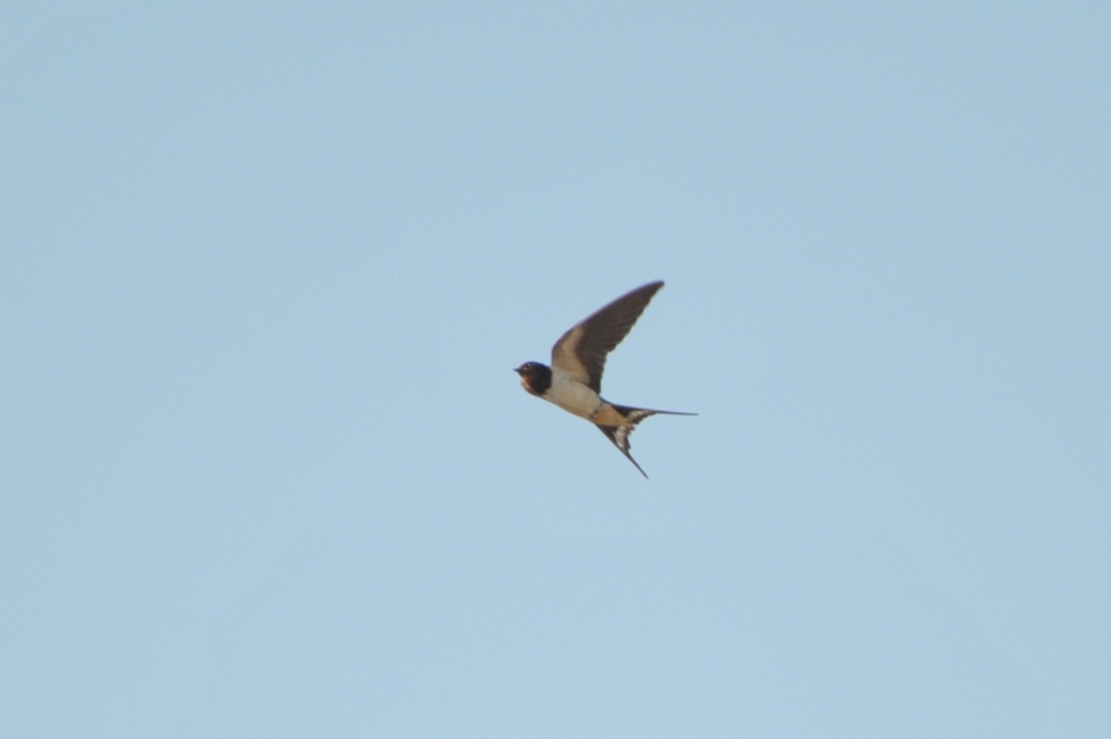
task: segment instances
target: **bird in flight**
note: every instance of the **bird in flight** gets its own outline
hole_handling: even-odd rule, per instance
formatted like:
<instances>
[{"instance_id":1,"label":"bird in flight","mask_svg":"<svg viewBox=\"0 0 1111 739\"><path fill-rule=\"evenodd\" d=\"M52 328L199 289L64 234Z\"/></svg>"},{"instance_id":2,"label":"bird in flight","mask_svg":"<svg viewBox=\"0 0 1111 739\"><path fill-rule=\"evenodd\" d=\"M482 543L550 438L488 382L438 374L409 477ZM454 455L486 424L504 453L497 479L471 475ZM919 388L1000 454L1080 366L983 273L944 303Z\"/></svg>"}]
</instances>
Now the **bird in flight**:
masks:
<instances>
[{"instance_id":1,"label":"bird in flight","mask_svg":"<svg viewBox=\"0 0 1111 739\"><path fill-rule=\"evenodd\" d=\"M595 424L605 435L636 467L647 478L646 474L629 452L629 437L638 423L654 414L693 415L698 414L646 409L613 404L600 397L601 381L607 356L627 335L656 292L665 285L662 280L638 288L620 297L578 323L561 336L552 348L551 366L532 361L524 363L515 369L525 390Z\"/></svg>"}]
</instances>

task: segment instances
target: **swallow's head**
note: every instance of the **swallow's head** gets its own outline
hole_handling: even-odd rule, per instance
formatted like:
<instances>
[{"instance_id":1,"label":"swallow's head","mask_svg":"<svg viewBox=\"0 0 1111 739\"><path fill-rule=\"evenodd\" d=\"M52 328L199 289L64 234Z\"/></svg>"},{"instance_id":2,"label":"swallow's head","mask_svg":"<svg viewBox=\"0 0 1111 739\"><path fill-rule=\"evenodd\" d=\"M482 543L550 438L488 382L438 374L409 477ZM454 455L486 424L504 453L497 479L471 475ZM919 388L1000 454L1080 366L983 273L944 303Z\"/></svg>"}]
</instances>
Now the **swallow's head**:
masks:
<instances>
[{"instance_id":1,"label":"swallow's head","mask_svg":"<svg viewBox=\"0 0 1111 739\"><path fill-rule=\"evenodd\" d=\"M537 362L530 361L521 365L513 370L520 375L522 387L531 394L541 396L551 386L552 372L548 366Z\"/></svg>"}]
</instances>

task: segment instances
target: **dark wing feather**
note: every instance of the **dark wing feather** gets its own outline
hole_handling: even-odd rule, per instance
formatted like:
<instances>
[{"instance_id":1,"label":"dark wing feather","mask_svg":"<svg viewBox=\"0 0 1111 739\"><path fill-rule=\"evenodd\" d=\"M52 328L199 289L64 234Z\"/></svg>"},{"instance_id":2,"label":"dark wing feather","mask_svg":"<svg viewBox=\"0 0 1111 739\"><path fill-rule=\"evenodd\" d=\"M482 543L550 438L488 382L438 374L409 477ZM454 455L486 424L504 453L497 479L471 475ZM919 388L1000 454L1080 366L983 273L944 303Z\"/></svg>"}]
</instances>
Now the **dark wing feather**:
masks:
<instances>
[{"instance_id":1,"label":"dark wing feather","mask_svg":"<svg viewBox=\"0 0 1111 739\"><path fill-rule=\"evenodd\" d=\"M615 300L568 330L552 347L552 366L574 376L596 392L600 392L601 380L607 356L627 335L654 295L664 284L662 280L638 288Z\"/></svg>"}]
</instances>

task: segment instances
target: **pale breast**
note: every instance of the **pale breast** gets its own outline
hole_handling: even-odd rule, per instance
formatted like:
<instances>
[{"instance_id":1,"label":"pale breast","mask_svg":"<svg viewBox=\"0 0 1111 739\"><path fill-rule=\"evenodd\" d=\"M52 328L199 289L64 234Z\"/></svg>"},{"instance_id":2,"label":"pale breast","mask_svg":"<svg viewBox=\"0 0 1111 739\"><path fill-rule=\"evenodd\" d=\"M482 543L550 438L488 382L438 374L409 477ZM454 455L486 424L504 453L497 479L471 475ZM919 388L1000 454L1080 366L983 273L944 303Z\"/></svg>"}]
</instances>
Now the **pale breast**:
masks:
<instances>
[{"instance_id":1,"label":"pale breast","mask_svg":"<svg viewBox=\"0 0 1111 739\"><path fill-rule=\"evenodd\" d=\"M556 370L553 374L551 386L545 394L544 398L573 414L588 419L600 405L601 400L596 392L567 374Z\"/></svg>"}]
</instances>

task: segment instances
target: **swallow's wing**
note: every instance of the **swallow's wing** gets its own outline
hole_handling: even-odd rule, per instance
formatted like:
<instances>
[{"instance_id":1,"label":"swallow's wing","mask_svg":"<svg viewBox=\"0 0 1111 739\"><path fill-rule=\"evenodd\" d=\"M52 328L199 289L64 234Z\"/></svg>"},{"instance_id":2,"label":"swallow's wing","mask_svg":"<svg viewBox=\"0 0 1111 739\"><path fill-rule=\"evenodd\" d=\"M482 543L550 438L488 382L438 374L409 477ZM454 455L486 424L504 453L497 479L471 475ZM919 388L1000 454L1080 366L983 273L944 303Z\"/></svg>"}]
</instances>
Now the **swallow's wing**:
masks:
<instances>
[{"instance_id":1,"label":"swallow's wing","mask_svg":"<svg viewBox=\"0 0 1111 739\"><path fill-rule=\"evenodd\" d=\"M654 295L664 284L662 280L638 288L615 300L568 330L552 347L552 366L571 375L598 393L607 356L627 335Z\"/></svg>"}]
</instances>

